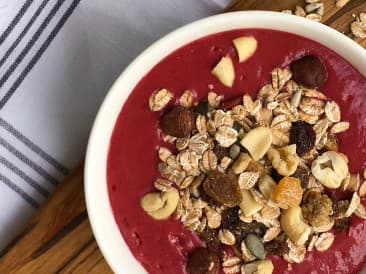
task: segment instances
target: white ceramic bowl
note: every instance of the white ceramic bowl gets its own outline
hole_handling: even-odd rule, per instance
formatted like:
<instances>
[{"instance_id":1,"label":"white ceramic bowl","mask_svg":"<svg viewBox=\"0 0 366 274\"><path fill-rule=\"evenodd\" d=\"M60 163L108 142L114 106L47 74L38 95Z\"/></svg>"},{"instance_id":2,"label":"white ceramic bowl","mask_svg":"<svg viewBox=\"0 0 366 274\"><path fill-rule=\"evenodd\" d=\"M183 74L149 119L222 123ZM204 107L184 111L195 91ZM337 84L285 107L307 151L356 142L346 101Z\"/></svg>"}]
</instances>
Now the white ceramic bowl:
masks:
<instances>
[{"instance_id":1,"label":"white ceramic bowl","mask_svg":"<svg viewBox=\"0 0 366 274\"><path fill-rule=\"evenodd\" d=\"M222 14L206 18L187 25L167 35L149 47L130 64L118 78L108 93L97 115L90 137L87 152L85 167L85 191L88 214L95 237L102 252L114 272L128 274L147 273L130 252L116 224L109 202L106 177L107 165L107 157L110 139L117 118L122 106L137 83L146 74L164 57L160 54L164 52L166 56L179 48L192 41L211 34L229 30L243 28L260 28L284 31L300 35L323 44L336 52L347 60L366 76L366 51L353 41L342 34L324 25L298 17L281 13L257 11L247 11Z\"/></svg>"}]
</instances>

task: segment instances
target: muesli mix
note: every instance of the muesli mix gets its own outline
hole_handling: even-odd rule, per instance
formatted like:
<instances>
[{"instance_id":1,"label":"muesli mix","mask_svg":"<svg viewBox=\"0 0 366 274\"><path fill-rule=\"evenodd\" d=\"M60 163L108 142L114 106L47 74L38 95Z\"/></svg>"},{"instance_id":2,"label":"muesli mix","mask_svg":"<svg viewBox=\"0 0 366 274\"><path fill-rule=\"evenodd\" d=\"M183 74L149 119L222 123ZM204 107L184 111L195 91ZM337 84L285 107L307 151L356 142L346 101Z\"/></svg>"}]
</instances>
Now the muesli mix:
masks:
<instances>
[{"instance_id":1,"label":"muesli mix","mask_svg":"<svg viewBox=\"0 0 366 274\"><path fill-rule=\"evenodd\" d=\"M188 89L180 96L179 104L164 112L160 125L165 142L175 145L174 151L164 147L158 148L160 177L153 183L156 191L143 195L140 206L153 218L159 220L172 216L181 221L185 228L197 233L207 246L195 250L188 256L187 271L192 274L205 273L219 273L220 268L226 273L273 273L273 264L265 255L270 254L280 256L289 263L302 263L307 250L327 251L334 241L333 229L346 232L349 228L350 217L354 214L361 218L366 219L366 210L359 200L366 192L366 183L360 183L360 175L349 171L347 156L339 152L337 134L349 129L349 122L341 120L341 108L318 89L327 81L327 69L316 56L306 55L292 63L289 67L272 69L270 83L262 87L254 99L247 94L231 100L223 100L222 96L212 91L208 93L207 99L197 102L194 91ZM231 57L225 55L211 72L224 86L232 87L235 77L235 72ZM255 37L238 37L232 41L241 64L256 51L257 43ZM173 93L163 87L151 95L149 103L151 111L162 111L173 98ZM328 192L335 189L339 191L353 192L351 200L335 200Z\"/></svg>"}]
</instances>

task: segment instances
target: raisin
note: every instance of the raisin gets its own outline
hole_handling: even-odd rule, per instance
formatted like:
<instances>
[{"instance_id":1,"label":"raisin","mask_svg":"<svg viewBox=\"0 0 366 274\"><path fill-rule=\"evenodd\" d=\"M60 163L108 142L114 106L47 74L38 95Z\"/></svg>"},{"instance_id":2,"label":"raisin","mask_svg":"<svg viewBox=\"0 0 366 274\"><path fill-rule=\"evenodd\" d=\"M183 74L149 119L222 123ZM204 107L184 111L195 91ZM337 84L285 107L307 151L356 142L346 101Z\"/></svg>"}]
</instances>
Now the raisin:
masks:
<instances>
[{"instance_id":1,"label":"raisin","mask_svg":"<svg viewBox=\"0 0 366 274\"><path fill-rule=\"evenodd\" d=\"M277 238L271 241L266 243L265 244L265 250L269 253L273 255L280 256L282 256L289 253L289 248L285 240L281 238Z\"/></svg>"},{"instance_id":2,"label":"raisin","mask_svg":"<svg viewBox=\"0 0 366 274\"><path fill-rule=\"evenodd\" d=\"M207 248L215 252L219 250L221 244L219 239L218 238L218 231L214 229L212 229L206 226L206 227L200 234L200 238L204 240L206 244Z\"/></svg>"},{"instance_id":3,"label":"raisin","mask_svg":"<svg viewBox=\"0 0 366 274\"><path fill-rule=\"evenodd\" d=\"M280 175L275 168L272 168L271 170L271 174L270 174L273 179L277 182L278 182L285 176Z\"/></svg>"},{"instance_id":4,"label":"raisin","mask_svg":"<svg viewBox=\"0 0 366 274\"><path fill-rule=\"evenodd\" d=\"M202 115L206 115L209 109L208 102L206 101L200 101L194 109L194 113L195 112Z\"/></svg>"},{"instance_id":5,"label":"raisin","mask_svg":"<svg viewBox=\"0 0 366 274\"><path fill-rule=\"evenodd\" d=\"M309 182L310 173L310 169L302 166L298 166L298 167L295 172L295 173L290 176L300 179L302 188L306 190Z\"/></svg>"},{"instance_id":6,"label":"raisin","mask_svg":"<svg viewBox=\"0 0 366 274\"><path fill-rule=\"evenodd\" d=\"M218 202L226 206L230 207L234 207L240 204L242 198L239 186L237 182L228 176L228 175L218 171L214 171L209 173L203 183L203 188L206 193L213 199Z\"/></svg>"},{"instance_id":7,"label":"raisin","mask_svg":"<svg viewBox=\"0 0 366 274\"><path fill-rule=\"evenodd\" d=\"M334 223L334 228L336 231L343 232L348 232L350 224L350 218L348 217L349 218L336 219Z\"/></svg>"},{"instance_id":8,"label":"raisin","mask_svg":"<svg viewBox=\"0 0 366 274\"><path fill-rule=\"evenodd\" d=\"M219 161L223 158L229 156L229 152L228 149L221 146L217 144L216 144L213 150L213 152L214 152L216 156L218 161Z\"/></svg>"},{"instance_id":9,"label":"raisin","mask_svg":"<svg viewBox=\"0 0 366 274\"><path fill-rule=\"evenodd\" d=\"M177 106L164 115L161 122L161 127L163 131L167 134L175 137L182 138L189 136L190 133L194 126L194 116L191 110L180 106Z\"/></svg>"},{"instance_id":10,"label":"raisin","mask_svg":"<svg viewBox=\"0 0 366 274\"><path fill-rule=\"evenodd\" d=\"M198 248L191 253L188 258L187 266L189 274L218 274L220 270L220 262L219 258L217 254L205 248Z\"/></svg>"},{"instance_id":11,"label":"raisin","mask_svg":"<svg viewBox=\"0 0 366 274\"><path fill-rule=\"evenodd\" d=\"M290 144L296 144L296 152L299 156L303 156L304 155L308 152L314 147L316 136L315 132L310 124L306 123L305 121L299 120L300 121L293 122L290 131Z\"/></svg>"},{"instance_id":12,"label":"raisin","mask_svg":"<svg viewBox=\"0 0 366 274\"><path fill-rule=\"evenodd\" d=\"M293 62L291 66L293 78L296 82L308 88L316 88L322 86L326 81L328 77L328 74L325 66L319 58L313 55L307 55Z\"/></svg>"}]
</instances>

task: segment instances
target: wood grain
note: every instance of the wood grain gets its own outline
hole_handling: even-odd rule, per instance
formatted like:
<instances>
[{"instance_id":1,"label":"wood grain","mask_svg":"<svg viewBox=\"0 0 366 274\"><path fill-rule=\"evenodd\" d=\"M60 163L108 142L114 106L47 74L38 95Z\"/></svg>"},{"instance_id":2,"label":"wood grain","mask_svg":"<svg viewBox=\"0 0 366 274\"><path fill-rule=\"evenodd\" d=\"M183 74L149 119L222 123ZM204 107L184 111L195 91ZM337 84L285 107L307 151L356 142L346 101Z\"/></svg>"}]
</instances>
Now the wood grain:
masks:
<instances>
[{"instance_id":1,"label":"wood grain","mask_svg":"<svg viewBox=\"0 0 366 274\"><path fill-rule=\"evenodd\" d=\"M21 231L18 236L0 255L0 273L23 273L27 274L60 273L85 273L108 274L112 272L102 256L94 239L86 213L83 186L83 173L81 164L57 190L45 204L32 218ZM366 0L353 0L340 10L334 6L335 0L325 0L325 15L322 22L350 36L349 24L355 19L351 15L366 10ZM234 2L226 11L245 10L273 10L278 11L286 9L294 9L296 5L304 6L305 1L301 0L240 0ZM356 40L366 48L366 40Z\"/></svg>"}]
</instances>

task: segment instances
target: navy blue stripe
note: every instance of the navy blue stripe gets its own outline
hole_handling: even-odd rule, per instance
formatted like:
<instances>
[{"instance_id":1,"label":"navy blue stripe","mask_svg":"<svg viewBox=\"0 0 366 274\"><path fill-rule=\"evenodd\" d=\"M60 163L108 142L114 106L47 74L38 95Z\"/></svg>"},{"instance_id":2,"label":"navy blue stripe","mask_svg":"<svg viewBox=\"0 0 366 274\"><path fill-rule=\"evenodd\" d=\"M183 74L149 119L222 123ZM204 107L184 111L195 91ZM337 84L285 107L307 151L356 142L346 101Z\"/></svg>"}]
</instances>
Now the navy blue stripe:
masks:
<instances>
[{"instance_id":1,"label":"navy blue stripe","mask_svg":"<svg viewBox=\"0 0 366 274\"><path fill-rule=\"evenodd\" d=\"M0 181L1 181L12 190L20 196L27 202L32 206L35 208L37 208L40 206L38 202L36 201L30 196L15 184L6 177L0 173Z\"/></svg>"},{"instance_id":2,"label":"navy blue stripe","mask_svg":"<svg viewBox=\"0 0 366 274\"><path fill-rule=\"evenodd\" d=\"M55 5L51 10L32 37L28 42L25 47L11 65L0 80L0 89L5 83L17 67L22 61L26 55L30 50L36 42L50 22L54 16L60 8L64 2L66 0L58 0Z\"/></svg>"},{"instance_id":3,"label":"navy blue stripe","mask_svg":"<svg viewBox=\"0 0 366 274\"><path fill-rule=\"evenodd\" d=\"M36 190L43 196L46 198L47 198L50 193L44 188L31 178L18 168L10 162L4 158L5 157L0 156L0 164L2 164L12 171L14 173L24 180L27 183Z\"/></svg>"},{"instance_id":4,"label":"navy blue stripe","mask_svg":"<svg viewBox=\"0 0 366 274\"><path fill-rule=\"evenodd\" d=\"M23 5L12 21L2 34L0 37L0 46L5 41L8 36L12 31L17 24L23 16L31 4L32 4L33 0L27 0Z\"/></svg>"},{"instance_id":5,"label":"navy blue stripe","mask_svg":"<svg viewBox=\"0 0 366 274\"><path fill-rule=\"evenodd\" d=\"M44 151L38 146L35 144L29 139L7 122L1 118L0 119L0 126L2 127L10 133L29 148L30 149L38 155L55 168L64 175L67 175L69 172L69 170L51 156Z\"/></svg>"},{"instance_id":6,"label":"navy blue stripe","mask_svg":"<svg viewBox=\"0 0 366 274\"><path fill-rule=\"evenodd\" d=\"M16 90L18 87L23 81L27 75L38 61L50 44L56 36L62 27L73 12L81 0L74 0L65 13L61 18L54 29L53 30L39 49L35 55L31 60L27 66L22 72L12 86L7 92L0 102L0 110L1 110Z\"/></svg>"},{"instance_id":7,"label":"navy blue stripe","mask_svg":"<svg viewBox=\"0 0 366 274\"><path fill-rule=\"evenodd\" d=\"M34 14L24 28L17 38L9 48L0 60L0 67L2 66L13 51L21 41L24 37L37 18L49 1L50 0L44 0L38 8Z\"/></svg>"},{"instance_id":8,"label":"navy blue stripe","mask_svg":"<svg viewBox=\"0 0 366 274\"><path fill-rule=\"evenodd\" d=\"M1 145L20 160L26 164L43 177L55 186L57 186L59 182L57 180L41 167L35 163L14 147L10 144L0 137L0 145Z\"/></svg>"}]
</instances>

